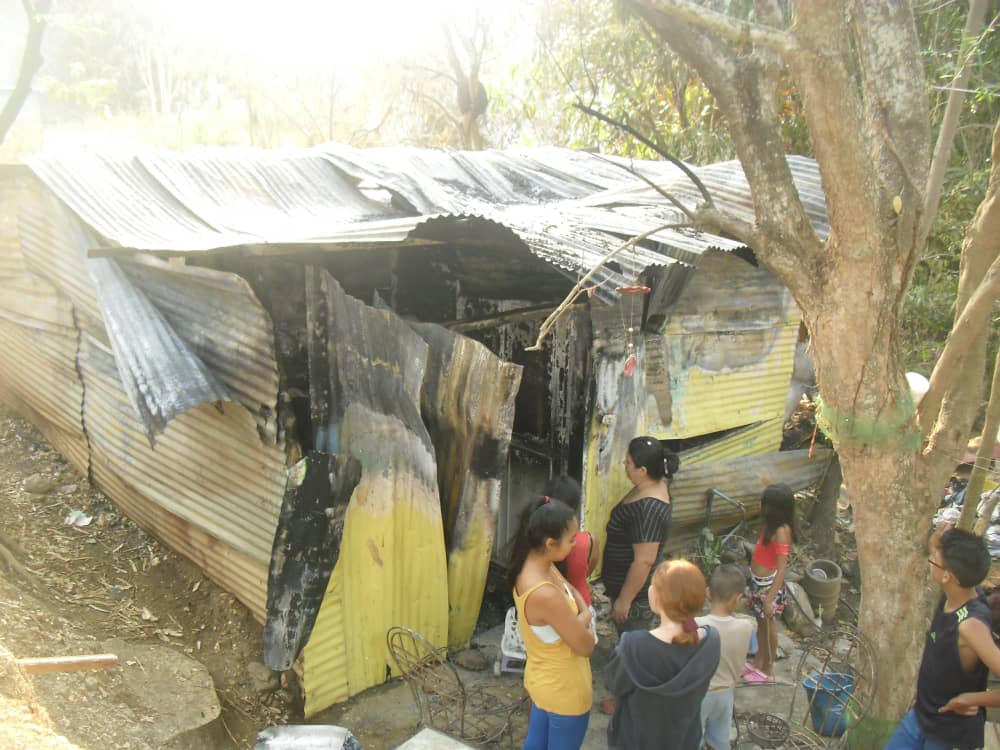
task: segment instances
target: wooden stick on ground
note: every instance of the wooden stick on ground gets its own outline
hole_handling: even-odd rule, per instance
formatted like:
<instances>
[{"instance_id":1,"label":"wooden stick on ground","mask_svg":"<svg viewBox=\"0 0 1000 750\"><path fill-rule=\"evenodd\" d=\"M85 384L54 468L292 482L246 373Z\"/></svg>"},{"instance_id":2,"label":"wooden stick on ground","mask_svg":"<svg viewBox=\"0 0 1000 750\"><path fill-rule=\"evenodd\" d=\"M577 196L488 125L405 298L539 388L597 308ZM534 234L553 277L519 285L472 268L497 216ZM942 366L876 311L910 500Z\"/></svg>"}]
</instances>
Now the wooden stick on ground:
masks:
<instances>
[{"instance_id":1,"label":"wooden stick on ground","mask_svg":"<svg viewBox=\"0 0 1000 750\"><path fill-rule=\"evenodd\" d=\"M30 674L35 674L103 669L115 667L118 665L118 657L114 654L96 654L88 655L57 657L27 658L17 659L17 665Z\"/></svg>"}]
</instances>

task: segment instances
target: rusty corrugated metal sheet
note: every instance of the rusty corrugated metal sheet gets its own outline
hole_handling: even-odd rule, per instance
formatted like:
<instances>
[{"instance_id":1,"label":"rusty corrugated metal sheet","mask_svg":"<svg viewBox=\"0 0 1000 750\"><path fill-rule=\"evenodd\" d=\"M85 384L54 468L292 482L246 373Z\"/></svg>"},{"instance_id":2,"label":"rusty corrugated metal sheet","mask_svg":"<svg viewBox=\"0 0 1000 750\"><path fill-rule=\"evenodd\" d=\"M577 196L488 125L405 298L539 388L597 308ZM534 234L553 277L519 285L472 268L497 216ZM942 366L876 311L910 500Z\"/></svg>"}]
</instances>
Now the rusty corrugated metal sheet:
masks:
<instances>
[{"instance_id":1,"label":"rusty corrugated metal sheet","mask_svg":"<svg viewBox=\"0 0 1000 750\"><path fill-rule=\"evenodd\" d=\"M82 390L76 371L78 337L72 306L52 285L32 274L22 253L18 215L27 190L35 180L20 178L0 183L0 287L0 353L0 388L4 398L35 423L51 443L84 475L88 470L88 451L82 428Z\"/></svg>"},{"instance_id":2,"label":"rusty corrugated metal sheet","mask_svg":"<svg viewBox=\"0 0 1000 750\"><path fill-rule=\"evenodd\" d=\"M85 390L84 417L93 456L94 471L108 481L112 476L146 503L155 503L255 562L257 568L248 576L260 590L236 592L240 597L262 602L272 542L286 477L283 451L261 442L252 416L242 406L226 405L221 411L210 405L201 405L174 419L158 439L155 449L146 442L144 430L122 389L112 354L89 337L83 337L79 363ZM111 497L117 502L138 506L136 498Z\"/></svg>"},{"instance_id":3,"label":"rusty corrugated metal sheet","mask_svg":"<svg viewBox=\"0 0 1000 750\"><path fill-rule=\"evenodd\" d=\"M37 279L44 279L54 285L73 305L77 327L104 342L108 341L97 295L86 269L85 248L100 241L76 220L64 206L35 179L22 193L18 210L19 250L24 256L24 265Z\"/></svg>"},{"instance_id":4,"label":"rusty corrugated metal sheet","mask_svg":"<svg viewBox=\"0 0 1000 750\"><path fill-rule=\"evenodd\" d=\"M371 308L344 293L337 281L324 270L308 267L306 274L309 361L312 419L317 450L348 455L361 463L362 475L347 508L339 558L328 587L342 587L343 595L324 598L302 660L307 715L381 682L394 667L385 644L385 632L394 624L412 627L442 647L448 640L448 586L427 584L446 581L447 567L434 449L418 409L428 346L393 312ZM323 669L331 665L343 665L344 674L332 674ZM345 694L335 694L331 685L347 685ZM334 606L342 610L340 617L323 613Z\"/></svg>"},{"instance_id":5,"label":"rusty corrugated metal sheet","mask_svg":"<svg viewBox=\"0 0 1000 750\"><path fill-rule=\"evenodd\" d=\"M0 304L0 370L0 398L14 407L39 428L46 438L81 474L86 475L89 468L89 456L87 444L81 425L81 407L82 391L75 367L77 340L76 331L43 330L13 322L6 317L6 303L15 293L8 289L4 294L5 302Z\"/></svg>"},{"instance_id":6,"label":"rusty corrugated metal sheet","mask_svg":"<svg viewBox=\"0 0 1000 750\"><path fill-rule=\"evenodd\" d=\"M112 458L104 456L99 446L94 453L93 477L95 482L129 518L195 564L211 579L242 602L259 622L263 622L265 617L267 566L242 553L160 505L151 501L131 484L117 471Z\"/></svg>"},{"instance_id":7,"label":"rusty corrugated metal sheet","mask_svg":"<svg viewBox=\"0 0 1000 750\"><path fill-rule=\"evenodd\" d=\"M779 417L738 429L730 434L699 447L681 453L680 457L682 466L718 461L734 457L761 455L778 451L781 446L783 434L783 418Z\"/></svg>"},{"instance_id":8,"label":"rusty corrugated metal sheet","mask_svg":"<svg viewBox=\"0 0 1000 750\"><path fill-rule=\"evenodd\" d=\"M811 458L809 450L775 452L757 456L745 456L683 466L673 480L670 490L674 503L673 524L678 530L702 525L705 518L706 490L710 488L718 489L731 498L745 503L749 516L759 515L761 493L767 485L783 481L797 491L816 484L824 474L832 453L829 449L816 449ZM713 506L713 520L736 523L739 518L739 511L715 502Z\"/></svg>"}]
</instances>

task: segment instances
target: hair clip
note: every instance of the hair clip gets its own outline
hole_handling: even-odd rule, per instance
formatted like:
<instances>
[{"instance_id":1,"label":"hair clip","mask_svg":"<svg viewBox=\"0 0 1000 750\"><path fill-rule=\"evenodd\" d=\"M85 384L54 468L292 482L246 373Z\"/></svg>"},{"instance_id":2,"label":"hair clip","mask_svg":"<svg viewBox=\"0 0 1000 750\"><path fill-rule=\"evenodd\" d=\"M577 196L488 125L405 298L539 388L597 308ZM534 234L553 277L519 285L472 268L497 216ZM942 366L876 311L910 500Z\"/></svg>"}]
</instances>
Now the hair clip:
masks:
<instances>
[{"instance_id":1,"label":"hair clip","mask_svg":"<svg viewBox=\"0 0 1000 750\"><path fill-rule=\"evenodd\" d=\"M688 633L696 632L697 628L697 623L693 618L689 618L682 623L683 632Z\"/></svg>"}]
</instances>

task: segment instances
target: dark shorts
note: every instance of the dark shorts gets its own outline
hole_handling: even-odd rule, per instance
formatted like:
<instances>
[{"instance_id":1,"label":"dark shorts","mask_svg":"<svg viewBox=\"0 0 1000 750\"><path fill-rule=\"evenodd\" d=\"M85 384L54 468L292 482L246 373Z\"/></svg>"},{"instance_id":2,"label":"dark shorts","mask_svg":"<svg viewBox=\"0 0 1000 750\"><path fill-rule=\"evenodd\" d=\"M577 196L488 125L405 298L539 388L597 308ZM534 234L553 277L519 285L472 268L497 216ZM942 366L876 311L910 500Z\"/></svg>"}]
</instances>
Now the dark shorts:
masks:
<instances>
[{"instance_id":1,"label":"dark shorts","mask_svg":"<svg viewBox=\"0 0 1000 750\"><path fill-rule=\"evenodd\" d=\"M761 585L751 576L748 584L747 607L753 616L758 620L769 619L765 616L763 602L774 584ZM782 613L786 605L787 599L787 588L783 585L775 594L773 606L774 617Z\"/></svg>"}]
</instances>

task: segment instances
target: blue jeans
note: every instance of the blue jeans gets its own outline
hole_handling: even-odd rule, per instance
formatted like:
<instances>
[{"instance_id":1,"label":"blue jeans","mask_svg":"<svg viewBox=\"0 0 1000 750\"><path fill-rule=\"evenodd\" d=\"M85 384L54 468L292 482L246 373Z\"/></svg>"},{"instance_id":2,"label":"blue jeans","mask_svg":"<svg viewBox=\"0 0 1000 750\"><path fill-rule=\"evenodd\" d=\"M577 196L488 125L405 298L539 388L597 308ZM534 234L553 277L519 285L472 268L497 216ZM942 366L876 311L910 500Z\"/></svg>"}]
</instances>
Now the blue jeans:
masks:
<instances>
[{"instance_id":1,"label":"blue jeans","mask_svg":"<svg viewBox=\"0 0 1000 750\"><path fill-rule=\"evenodd\" d=\"M910 709L903 718L891 737L884 746L882 750L951 750L951 745L928 737L924 734L916 718L914 709Z\"/></svg>"},{"instance_id":2,"label":"blue jeans","mask_svg":"<svg viewBox=\"0 0 1000 750\"><path fill-rule=\"evenodd\" d=\"M521 750L580 750L588 725L590 716L589 712L576 716L561 715L544 711L532 703L528 731Z\"/></svg>"},{"instance_id":3,"label":"blue jeans","mask_svg":"<svg viewBox=\"0 0 1000 750\"><path fill-rule=\"evenodd\" d=\"M711 691L706 694L701 706L701 720L703 735L703 744L714 750L730 750L730 738L734 709L734 688L726 690Z\"/></svg>"}]
</instances>

